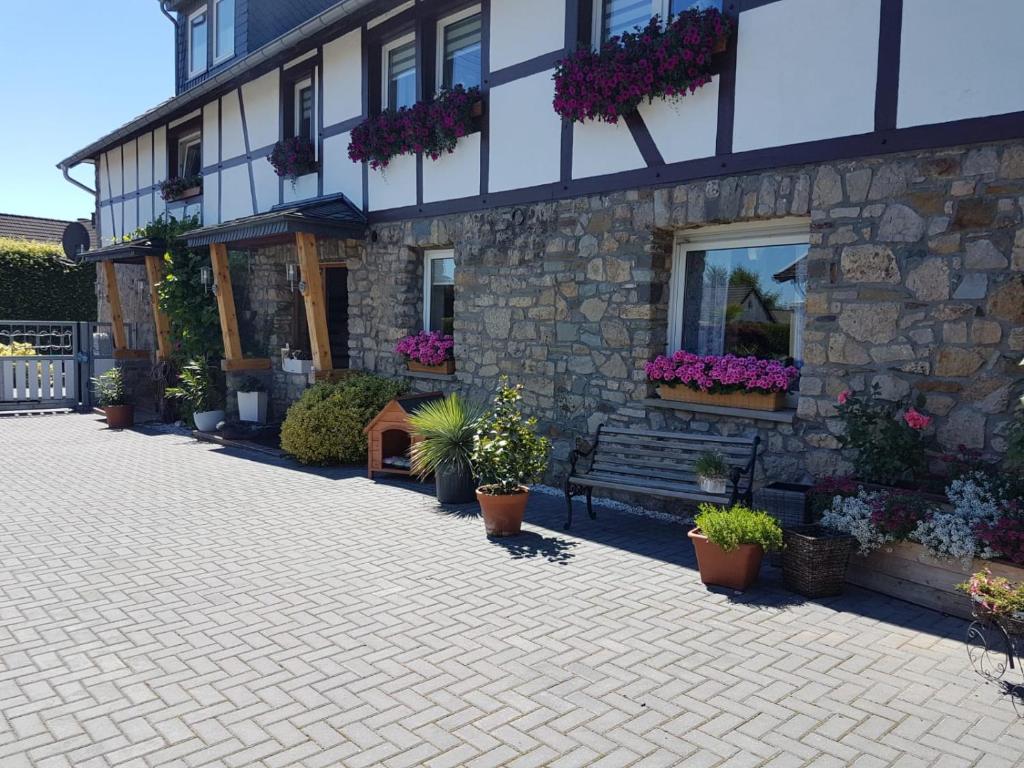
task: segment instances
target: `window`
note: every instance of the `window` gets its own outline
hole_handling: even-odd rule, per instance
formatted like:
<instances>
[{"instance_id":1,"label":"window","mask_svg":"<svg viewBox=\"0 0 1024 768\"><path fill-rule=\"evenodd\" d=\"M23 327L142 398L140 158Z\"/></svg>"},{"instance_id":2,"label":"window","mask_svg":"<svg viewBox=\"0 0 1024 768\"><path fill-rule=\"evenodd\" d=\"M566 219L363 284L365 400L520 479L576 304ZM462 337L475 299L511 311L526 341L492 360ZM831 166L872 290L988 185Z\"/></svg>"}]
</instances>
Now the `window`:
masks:
<instances>
[{"instance_id":1,"label":"window","mask_svg":"<svg viewBox=\"0 0 1024 768\"><path fill-rule=\"evenodd\" d=\"M437 63L438 81L438 90L446 89L461 84L467 89L479 86L482 80L481 43L481 13L478 6L441 20L438 24L438 59Z\"/></svg>"},{"instance_id":2,"label":"window","mask_svg":"<svg viewBox=\"0 0 1024 768\"><path fill-rule=\"evenodd\" d=\"M395 109L412 106L417 100L416 40L414 34L409 34L384 46L382 50L383 60L383 92L382 107L386 109Z\"/></svg>"},{"instance_id":3,"label":"window","mask_svg":"<svg viewBox=\"0 0 1024 768\"><path fill-rule=\"evenodd\" d=\"M450 250L428 252L425 259L424 282L424 310L423 319L424 329L430 331L439 331L451 335L453 331L454 308L455 270L454 252Z\"/></svg>"},{"instance_id":4,"label":"window","mask_svg":"<svg viewBox=\"0 0 1024 768\"><path fill-rule=\"evenodd\" d=\"M721 9L721 0L594 0L594 40L602 42L612 37L647 25L653 15L657 14L663 19L690 9L713 7Z\"/></svg>"},{"instance_id":5,"label":"window","mask_svg":"<svg viewBox=\"0 0 1024 768\"><path fill-rule=\"evenodd\" d=\"M303 137L312 142L314 137L313 107L314 97L312 79L308 78L295 84L293 98L293 136Z\"/></svg>"},{"instance_id":6,"label":"window","mask_svg":"<svg viewBox=\"0 0 1024 768\"><path fill-rule=\"evenodd\" d=\"M214 63L219 63L234 55L235 20L235 0L214 0L213 22L214 26Z\"/></svg>"},{"instance_id":7,"label":"window","mask_svg":"<svg viewBox=\"0 0 1024 768\"><path fill-rule=\"evenodd\" d=\"M205 5L190 15L189 14L187 27L188 31L187 39L188 47L188 77L192 78L206 71L207 67L208 48L207 41L207 10Z\"/></svg>"},{"instance_id":8,"label":"window","mask_svg":"<svg viewBox=\"0 0 1024 768\"><path fill-rule=\"evenodd\" d=\"M808 224L801 220L786 220L772 226L708 227L677 243L673 264L670 306L669 351L682 349L704 355L730 354L792 361L798 367L802 364L808 245Z\"/></svg>"},{"instance_id":9,"label":"window","mask_svg":"<svg viewBox=\"0 0 1024 768\"><path fill-rule=\"evenodd\" d=\"M177 165L176 172L178 178L186 178L200 174L201 170L201 134L197 132L178 139L177 144Z\"/></svg>"}]
</instances>

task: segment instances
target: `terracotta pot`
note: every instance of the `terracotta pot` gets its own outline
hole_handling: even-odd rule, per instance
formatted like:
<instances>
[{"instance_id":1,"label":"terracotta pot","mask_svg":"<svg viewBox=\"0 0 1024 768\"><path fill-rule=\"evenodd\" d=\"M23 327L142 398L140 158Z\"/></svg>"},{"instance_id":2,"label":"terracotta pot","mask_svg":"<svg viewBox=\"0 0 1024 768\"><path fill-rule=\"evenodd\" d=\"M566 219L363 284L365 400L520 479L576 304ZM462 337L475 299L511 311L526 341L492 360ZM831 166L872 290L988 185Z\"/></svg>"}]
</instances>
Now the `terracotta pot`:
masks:
<instances>
[{"instance_id":1,"label":"terracotta pot","mask_svg":"<svg viewBox=\"0 0 1024 768\"><path fill-rule=\"evenodd\" d=\"M134 405L119 405L117 406L107 406L103 409L109 429L120 429L131 428L134 424Z\"/></svg>"},{"instance_id":2,"label":"terracotta pot","mask_svg":"<svg viewBox=\"0 0 1024 768\"><path fill-rule=\"evenodd\" d=\"M483 492L483 488L476 488L476 497L481 507L487 535L497 537L518 535L521 531L521 526L529 496L529 489L525 486L520 486L520 490L515 494L496 495Z\"/></svg>"},{"instance_id":3,"label":"terracotta pot","mask_svg":"<svg viewBox=\"0 0 1024 768\"><path fill-rule=\"evenodd\" d=\"M710 541L696 527L687 534L695 549L702 582L707 585L716 585L742 591L747 589L757 580L764 553L763 546L752 544L742 544L736 549L728 552Z\"/></svg>"}]
</instances>

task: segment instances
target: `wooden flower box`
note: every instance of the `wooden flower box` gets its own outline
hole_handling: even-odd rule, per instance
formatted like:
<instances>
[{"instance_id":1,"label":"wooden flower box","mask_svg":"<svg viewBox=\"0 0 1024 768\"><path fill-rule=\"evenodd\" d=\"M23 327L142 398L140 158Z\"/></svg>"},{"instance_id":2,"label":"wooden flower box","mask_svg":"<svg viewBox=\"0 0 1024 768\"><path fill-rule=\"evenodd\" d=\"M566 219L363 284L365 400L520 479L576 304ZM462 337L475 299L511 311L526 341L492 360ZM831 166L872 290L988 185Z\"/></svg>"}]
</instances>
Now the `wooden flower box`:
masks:
<instances>
[{"instance_id":1,"label":"wooden flower box","mask_svg":"<svg viewBox=\"0 0 1024 768\"><path fill-rule=\"evenodd\" d=\"M444 375L452 375L455 371L455 360L449 360L437 365L426 365L413 360L407 360L407 368L410 372L419 373L426 373Z\"/></svg>"},{"instance_id":2,"label":"wooden flower box","mask_svg":"<svg viewBox=\"0 0 1024 768\"><path fill-rule=\"evenodd\" d=\"M692 389L683 385L674 386L663 384L658 387L658 393L661 399L697 404L767 411L775 411L782 410L786 403L786 392L745 392L713 393Z\"/></svg>"},{"instance_id":3,"label":"wooden flower box","mask_svg":"<svg viewBox=\"0 0 1024 768\"><path fill-rule=\"evenodd\" d=\"M1002 576L1013 582L1024 582L1024 569L1004 561L976 559L966 566L959 560L933 557L924 546L910 541L886 545L866 556L854 555L850 560L846 576L846 582L918 605L963 618L971 618L971 605L967 595L955 589L957 584L965 582L972 573L988 568L996 576Z\"/></svg>"}]
</instances>

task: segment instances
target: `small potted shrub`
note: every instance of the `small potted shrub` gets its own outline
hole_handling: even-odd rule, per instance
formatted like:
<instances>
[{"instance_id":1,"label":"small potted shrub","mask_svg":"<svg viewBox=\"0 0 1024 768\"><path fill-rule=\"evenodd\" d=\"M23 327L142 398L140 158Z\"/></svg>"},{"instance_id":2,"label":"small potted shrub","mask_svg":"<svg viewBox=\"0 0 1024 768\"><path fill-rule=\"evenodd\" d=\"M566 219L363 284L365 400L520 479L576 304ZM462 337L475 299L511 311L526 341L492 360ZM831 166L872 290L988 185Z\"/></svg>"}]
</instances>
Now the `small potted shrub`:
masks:
<instances>
[{"instance_id":1,"label":"small potted shrub","mask_svg":"<svg viewBox=\"0 0 1024 768\"><path fill-rule=\"evenodd\" d=\"M406 358L407 366L409 371L452 375L455 369L453 337L438 331L422 331L417 334L407 336L400 340L396 346L396 352Z\"/></svg>"},{"instance_id":2,"label":"small potted shrub","mask_svg":"<svg viewBox=\"0 0 1024 768\"><path fill-rule=\"evenodd\" d=\"M476 490L476 497L481 505L487 536L503 536L514 535L520 532L529 492L528 484L538 481L546 470L550 446L548 440L536 434L536 418L525 419L520 409L522 386L509 387L507 379L503 379L491 409L481 420L475 437L472 463L482 484Z\"/></svg>"},{"instance_id":3,"label":"small potted shrub","mask_svg":"<svg viewBox=\"0 0 1024 768\"><path fill-rule=\"evenodd\" d=\"M296 349L286 349L282 351L282 370L287 373L291 373L307 375L312 371L312 361L311 356L307 351Z\"/></svg>"},{"instance_id":4,"label":"small potted shrub","mask_svg":"<svg viewBox=\"0 0 1024 768\"><path fill-rule=\"evenodd\" d=\"M116 429L131 428L134 424L134 406L130 403L121 368L114 367L92 380L98 404L104 411L109 429Z\"/></svg>"},{"instance_id":5,"label":"small potted shrub","mask_svg":"<svg viewBox=\"0 0 1024 768\"><path fill-rule=\"evenodd\" d=\"M687 534L695 549L702 583L709 585L716 585L742 591L751 586L757 579L765 551L779 550L782 545L782 531L777 522L765 512L754 511L739 504L729 508L703 503L695 520L696 527Z\"/></svg>"},{"instance_id":6,"label":"small potted shrub","mask_svg":"<svg viewBox=\"0 0 1024 768\"><path fill-rule=\"evenodd\" d=\"M472 460L477 424L482 414L482 408L461 398L455 393L444 399L426 403L408 418L409 424L420 439L411 448L412 471L422 478L434 474L437 498L440 503L463 504L472 502L476 496Z\"/></svg>"},{"instance_id":7,"label":"small potted shrub","mask_svg":"<svg viewBox=\"0 0 1024 768\"><path fill-rule=\"evenodd\" d=\"M189 362L182 368L177 386L166 390L167 396L181 401L191 410L196 429L202 432L212 432L216 430L219 423L224 420L223 399L209 367L204 360L198 359Z\"/></svg>"},{"instance_id":8,"label":"small potted shrub","mask_svg":"<svg viewBox=\"0 0 1024 768\"><path fill-rule=\"evenodd\" d=\"M730 468L723 455L718 452L707 451L701 454L695 464L695 470L701 490L708 494L725 495Z\"/></svg>"},{"instance_id":9,"label":"small potted shrub","mask_svg":"<svg viewBox=\"0 0 1024 768\"><path fill-rule=\"evenodd\" d=\"M268 395L261 381L253 376L248 376L243 379L238 388L237 393L239 420L243 422L254 422L260 424L266 424L267 414Z\"/></svg>"}]
</instances>

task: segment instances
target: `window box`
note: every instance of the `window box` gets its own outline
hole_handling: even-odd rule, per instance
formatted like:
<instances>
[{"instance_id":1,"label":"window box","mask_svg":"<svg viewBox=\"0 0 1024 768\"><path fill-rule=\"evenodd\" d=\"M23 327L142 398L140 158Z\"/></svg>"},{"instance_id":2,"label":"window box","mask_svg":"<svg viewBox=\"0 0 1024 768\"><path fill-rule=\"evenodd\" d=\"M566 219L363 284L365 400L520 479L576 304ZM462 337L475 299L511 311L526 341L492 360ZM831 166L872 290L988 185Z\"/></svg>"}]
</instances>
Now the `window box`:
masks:
<instances>
[{"instance_id":1,"label":"window box","mask_svg":"<svg viewBox=\"0 0 1024 768\"><path fill-rule=\"evenodd\" d=\"M786 408L786 392L739 392L719 393L705 392L680 385L676 386L663 384L658 387L658 395L664 400L737 408L768 411L778 411Z\"/></svg>"},{"instance_id":2,"label":"window box","mask_svg":"<svg viewBox=\"0 0 1024 768\"><path fill-rule=\"evenodd\" d=\"M202 178L199 176L190 176L188 177L178 177L166 180L160 186L160 194L162 199L166 202L172 202L190 199L198 196L202 194Z\"/></svg>"},{"instance_id":3,"label":"window box","mask_svg":"<svg viewBox=\"0 0 1024 768\"><path fill-rule=\"evenodd\" d=\"M407 368L410 372L419 373L425 373L441 375L452 375L455 371L455 362L453 359L447 360L440 364L432 365L427 365L410 359L406 361L407 363Z\"/></svg>"}]
</instances>

